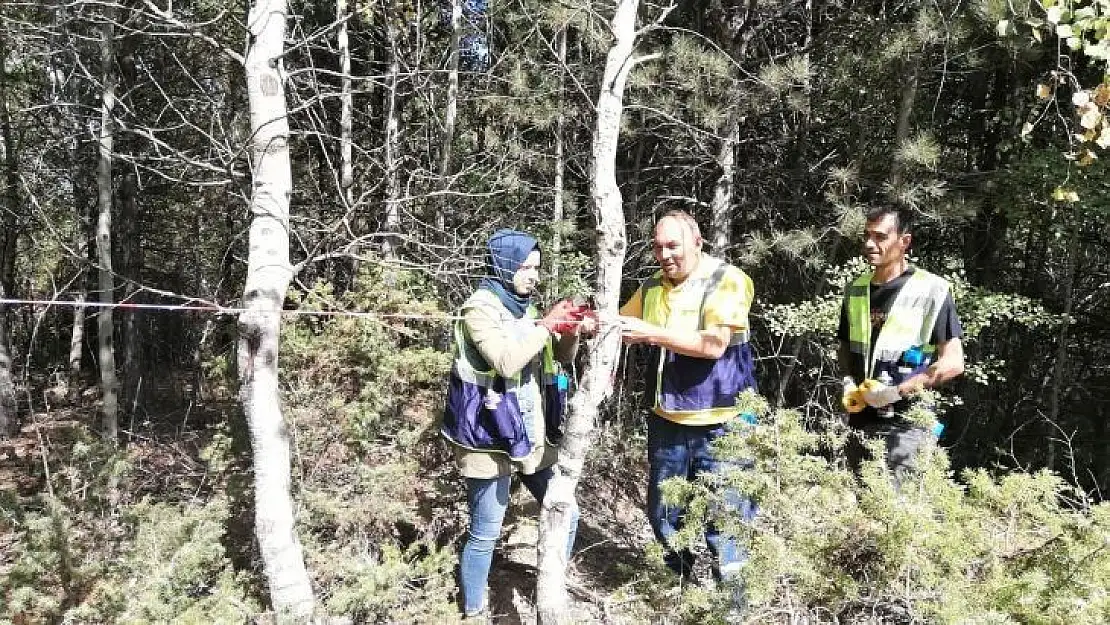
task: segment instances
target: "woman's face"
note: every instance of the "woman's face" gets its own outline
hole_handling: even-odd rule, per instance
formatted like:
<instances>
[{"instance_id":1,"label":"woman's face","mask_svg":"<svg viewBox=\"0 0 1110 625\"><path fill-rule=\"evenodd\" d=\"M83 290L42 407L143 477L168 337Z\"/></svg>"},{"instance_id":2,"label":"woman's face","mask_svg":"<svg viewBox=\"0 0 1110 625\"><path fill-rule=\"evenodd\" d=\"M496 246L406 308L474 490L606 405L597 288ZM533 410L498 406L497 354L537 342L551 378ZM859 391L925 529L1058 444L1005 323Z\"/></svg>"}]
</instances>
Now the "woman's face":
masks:
<instances>
[{"instance_id":1,"label":"woman's face","mask_svg":"<svg viewBox=\"0 0 1110 625\"><path fill-rule=\"evenodd\" d=\"M533 293L539 281L539 276L540 254L539 250L533 250L513 275L512 282L513 289L516 294L523 296Z\"/></svg>"}]
</instances>

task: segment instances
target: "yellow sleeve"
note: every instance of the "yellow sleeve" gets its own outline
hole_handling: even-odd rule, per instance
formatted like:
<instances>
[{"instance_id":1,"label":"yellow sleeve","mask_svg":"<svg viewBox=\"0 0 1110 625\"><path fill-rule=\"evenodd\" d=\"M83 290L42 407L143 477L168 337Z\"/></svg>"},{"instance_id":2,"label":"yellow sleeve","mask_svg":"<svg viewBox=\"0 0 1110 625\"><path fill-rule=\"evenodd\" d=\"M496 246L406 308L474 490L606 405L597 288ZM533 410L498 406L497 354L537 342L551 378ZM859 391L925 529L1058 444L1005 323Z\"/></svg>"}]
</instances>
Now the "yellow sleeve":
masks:
<instances>
[{"instance_id":1,"label":"yellow sleeve","mask_svg":"<svg viewBox=\"0 0 1110 625\"><path fill-rule=\"evenodd\" d=\"M626 303L619 308L619 313L624 316L643 318L643 302L642 287L637 289Z\"/></svg>"},{"instance_id":2,"label":"yellow sleeve","mask_svg":"<svg viewBox=\"0 0 1110 625\"><path fill-rule=\"evenodd\" d=\"M724 325L737 329L749 329L748 315L754 296L754 287L751 278L736 267L730 266L722 277L721 281L717 288L707 300L703 311L705 326Z\"/></svg>"}]
</instances>

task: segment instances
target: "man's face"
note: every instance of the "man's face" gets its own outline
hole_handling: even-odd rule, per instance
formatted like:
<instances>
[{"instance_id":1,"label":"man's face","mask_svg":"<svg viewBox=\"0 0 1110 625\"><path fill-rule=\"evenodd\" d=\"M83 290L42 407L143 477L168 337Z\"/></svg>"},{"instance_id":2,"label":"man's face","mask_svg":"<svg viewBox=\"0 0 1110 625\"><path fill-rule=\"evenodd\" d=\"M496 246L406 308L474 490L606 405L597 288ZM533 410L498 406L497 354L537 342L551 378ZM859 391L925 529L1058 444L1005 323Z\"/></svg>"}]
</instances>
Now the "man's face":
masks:
<instances>
[{"instance_id":1,"label":"man's face","mask_svg":"<svg viewBox=\"0 0 1110 625\"><path fill-rule=\"evenodd\" d=\"M687 224L678 218L668 217L659 221L655 228L653 242L653 255L660 266L665 277L673 283L681 283L696 266L700 254L702 243L700 236L693 235Z\"/></svg>"},{"instance_id":2,"label":"man's face","mask_svg":"<svg viewBox=\"0 0 1110 625\"><path fill-rule=\"evenodd\" d=\"M538 284L539 279L540 254L539 250L533 250L513 275L512 280L513 290L519 295L526 296L532 293Z\"/></svg>"},{"instance_id":3,"label":"man's face","mask_svg":"<svg viewBox=\"0 0 1110 625\"><path fill-rule=\"evenodd\" d=\"M896 214L887 214L878 219L867 222L865 229L864 251L867 261L874 267L881 267L900 262L904 257L910 245L911 237L909 233L900 234L898 230L899 223Z\"/></svg>"}]
</instances>

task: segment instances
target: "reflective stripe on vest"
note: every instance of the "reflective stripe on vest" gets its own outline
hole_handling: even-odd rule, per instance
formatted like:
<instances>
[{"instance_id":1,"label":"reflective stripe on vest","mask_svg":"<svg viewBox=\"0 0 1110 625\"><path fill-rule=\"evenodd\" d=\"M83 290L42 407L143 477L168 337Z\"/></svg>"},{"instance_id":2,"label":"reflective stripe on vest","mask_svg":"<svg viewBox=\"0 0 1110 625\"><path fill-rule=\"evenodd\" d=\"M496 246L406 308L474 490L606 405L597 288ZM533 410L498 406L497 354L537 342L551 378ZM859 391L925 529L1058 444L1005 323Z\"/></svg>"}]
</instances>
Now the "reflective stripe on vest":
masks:
<instances>
[{"instance_id":1,"label":"reflective stripe on vest","mask_svg":"<svg viewBox=\"0 0 1110 625\"><path fill-rule=\"evenodd\" d=\"M918 345L928 357L937 351L932 341L933 330L940 312L948 296L949 286L946 280L919 268L916 268L896 295L875 343L874 350L871 349L871 331L870 289L873 272L864 273L847 288L850 351L864 359L864 378L872 378L876 362L893 362L899 360L904 352Z\"/></svg>"}]
</instances>

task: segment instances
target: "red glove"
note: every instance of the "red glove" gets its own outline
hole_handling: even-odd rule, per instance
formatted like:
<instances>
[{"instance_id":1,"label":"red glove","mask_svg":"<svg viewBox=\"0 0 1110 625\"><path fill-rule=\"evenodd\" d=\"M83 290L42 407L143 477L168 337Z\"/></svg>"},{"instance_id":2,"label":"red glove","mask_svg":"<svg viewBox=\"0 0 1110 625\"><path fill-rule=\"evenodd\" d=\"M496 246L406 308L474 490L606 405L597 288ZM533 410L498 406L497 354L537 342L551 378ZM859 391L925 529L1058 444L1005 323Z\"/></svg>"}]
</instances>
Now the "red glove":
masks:
<instances>
[{"instance_id":1,"label":"red glove","mask_svg":"<svg viewBox=\"0 0 1110 625\"><path fill-rule=\"evenodd\" d=\"M581 336L592 336L596 335L600 322L596 311L583 306L584 310L580 319L578 326L578 334Z\"/></svg>"},{"instance_id":2,"label":"red glove","mask_svg":"<svg viewBox=\"0 0 1110 625\"><path fill-rule=\"evenodd\" d=\"M552 333L563 334L573 331L588 309L583 305L578 305L567 298L556 303L543 318L536 323L546 328Z\"/></svg>"}]
</instances>

